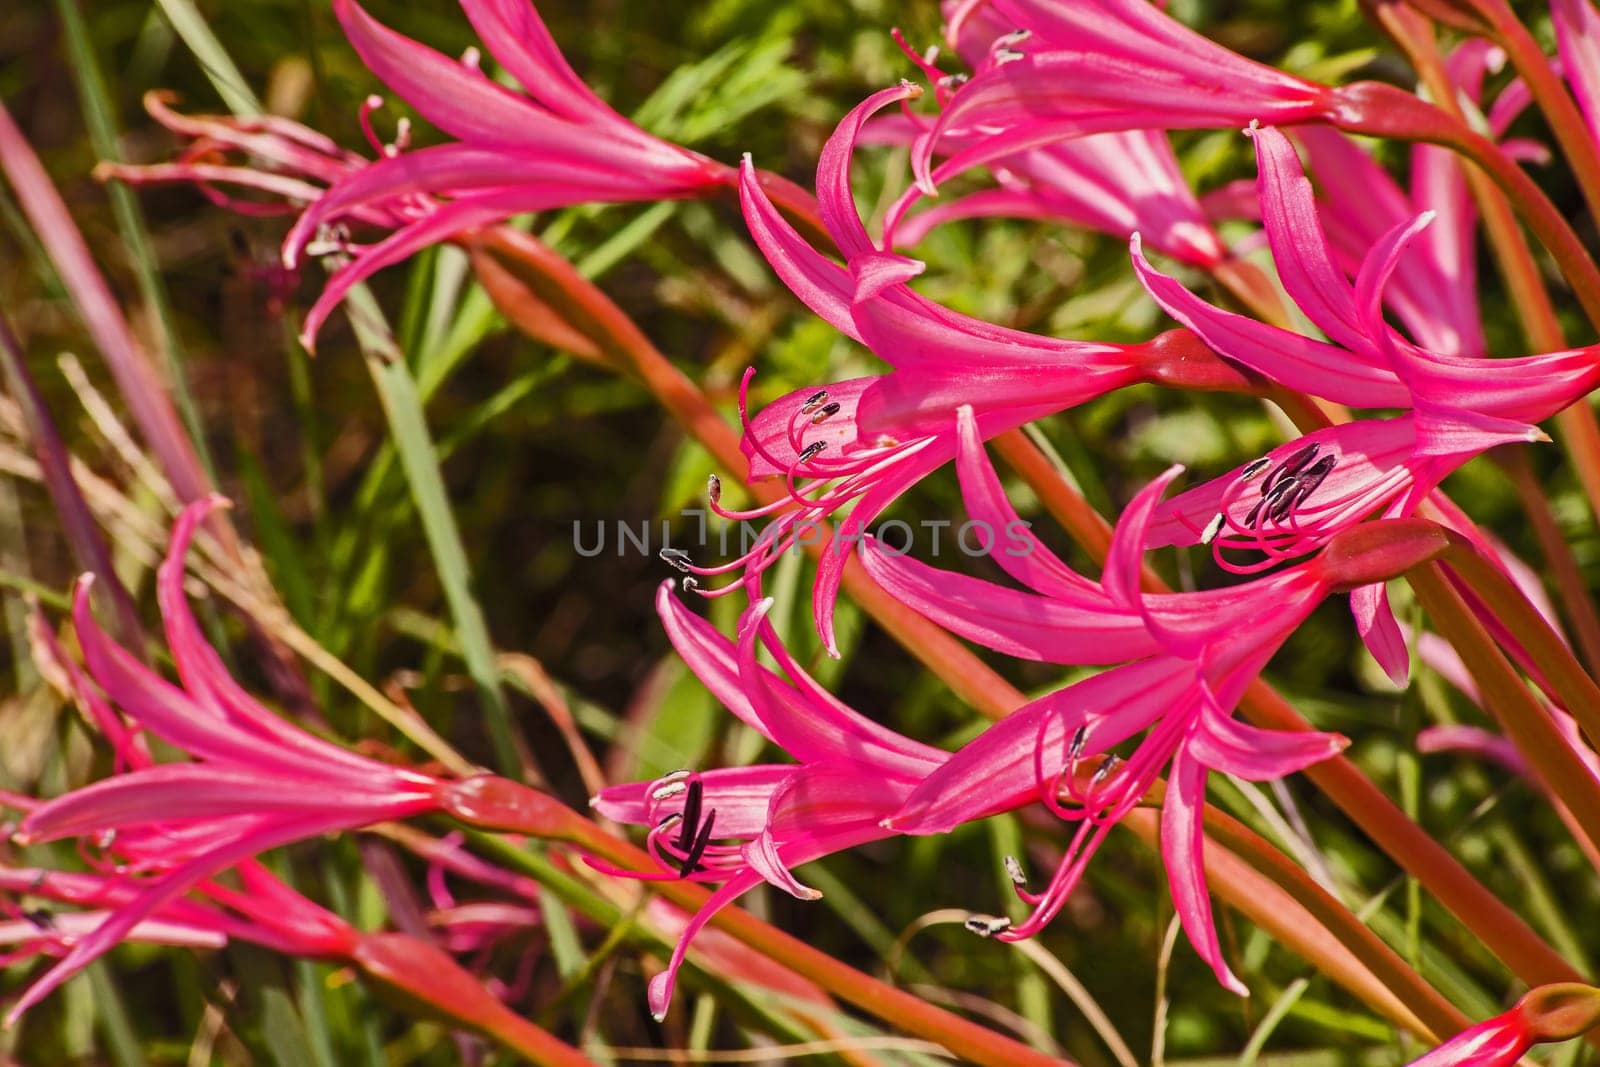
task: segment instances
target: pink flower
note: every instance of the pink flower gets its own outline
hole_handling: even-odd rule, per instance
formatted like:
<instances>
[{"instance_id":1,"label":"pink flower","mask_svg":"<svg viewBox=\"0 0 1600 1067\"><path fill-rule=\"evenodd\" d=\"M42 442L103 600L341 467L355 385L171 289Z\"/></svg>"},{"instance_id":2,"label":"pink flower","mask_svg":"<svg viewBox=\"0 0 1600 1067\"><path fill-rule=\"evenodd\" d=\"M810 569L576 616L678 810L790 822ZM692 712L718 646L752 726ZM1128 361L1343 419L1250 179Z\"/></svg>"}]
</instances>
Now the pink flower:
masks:
<instances>
[{"instance_id":1,"label":"pink flower","mask_svg":"<svg viewBox=\"0 0 1600 1067\"><path fill-rule=\"evenodd\" d=\"M195 886L199 899L172 899L131 925L119 940L195 948L218 948L235 939L254 943L280 953L307 958L345 959L352 953L359 935L340 918L299 895L253 860L235 867L236 886L208 880ZM14 917L0 922L0 943L18 946L3 958L7 963L38 954L62 960L22 996L6 1017L9 1024L71 974L59 974L66 962L131 907L139 907L140 884L121 871L66 872L39 868L0 867L0 908ZM113 840L105 850L105 862L128 859ZM23 908L22 900L46 900L55 907Z\"/></svg>"},{"instance_id":2,"label":"pink flower","mask_svg":"<svg viewBox=\"0 0 1600 1067\"><path fill-rule=\"evenodd\" d=\"M862 548L863 563L876 582L897 599L959 636L1012 656L1063 664L1111 664L1157 655L1169 646L1174 634L1229 630L1263 614L1267 607L1290 614L1308 609L1327 595L1335 583L1315 566L1288 569L1267 579L1227 588L1193 593L1118 597L1103 585L1075 573L1040 541L1012 508L983 449L982 438L969 407L957 412L957 473L970 522L961 529L974 531L984 553L1029 590L1019 590L958 573L940 570L868 540ZM1126 520L1119 527L1119 537L1131 530Z\"/></svg>"},{"instance_id":3,"label":"pink flower","mask_svg":"<svg viewBox=\"0 0 1600 1067\"><path fill-rule=\"evenodd\" d=\"M1161 847L1178 915L1191 942L1227 989L1247 993L1223 960L1204 879L1201 817L1206 776L1212 769L1257 781L1282 777L1335 754L1347 743L1335 734L1263 731L1233 720L1235 703L1277 649L1333 584L1311 580L1298 592L1243 598L1247 609L1189 614L1170 606L1178 597L1148 597L1138 587L1146 528L1176 467L1140 492L1118 522L1100 588L1107 605L1139 616L1159 653L1076 683L1020 709L961 749L924 781L885 825L904 833L938 833L1037 799L1076 828L1065 856L1043 891L1031 891L1019 863L1007 863L1018 893L1035 910L1017 926L1003 923L987 931L1007 940L1031 937L1058 913L1112 826L1146 798L1160 774L1170 765L1161 818ZM1087 600L1090 584L1081 578L1068 583L1072 599ZM1142 732L1144 736L1125 760L1113 750ZM1054 572L1064 569L1051 557L1036 565ZM1092 631L1082 638L1088 646L1100 641ZM1065 576L1056 572L1048 580L1059 585Z\"/></svg>"},{"instance_id":4,"label":"pink flower","mask_svg":"<svg viewBox=\"0 0 1600 1067\"><path fill-rule=\"evenodd\" d=\"M304 213L284 243L284 264L293 269L309 243L334 223L378 211L398 211L405 220L390 235L369 247L346 246L354 258L336 270L306 320L305 337L309 342L331 310L355 283L435 242L520 214L591 202L651 201L706 196L728 187L734 178L730 168L691 151L656 139L613 111L576 77L528 0L463 0L462 8L492 56L523 86L523 93L508 90L469 62L452 60L379 24L352 0L335 0L334 10L358 54L378 78L454 141L413 151L386 150L383 158L338 181Z\"/></svg>"},{"instance_id":5,"label":"pink flower","mask_svg":"<svg viewBox=\"0 0 1600 1067\"><path fill-rule=\"evenodd\" d=\"M933 196L937 181L1028 148L1084 134L1142 129L1210 128L1243 125L1253 120L1282 124L1326 120L1338 107L1337 92L1244 58L1183 26L1146 0L992 0L991 10L1017 30L997 48L970 81L958 88L930 131L913 152L912 164L922 193ZM972 142L934 169L930 163L938 141L952 135ZM965 2L949 19L954 36L966 19L985 5Z\"/></svg>"},{"instance_id":6,"label":"pink flower","mask_svg":"<svg viewBox=\"0 0 1600 1067\"><path fill-rule=\"evenodd\" d=\"M915 245L933 228L953 219L1002 216L1056 220L1125 238L1141 231L1154 248L1185 262L1208 269L1227 257L1227 251L1208 221L1182 173L1165 134L1147 129L1090 135L1030 149L989 164L998 187L940 201L907 219L891 213L884 226L885 247ZM993 50L1011 47L1010 27L990 8L981 8L962 20L952 18L958 5L943 4L950 26L952 43L969 65L979 69L993 62ZM874 122L867 132L872 139L910 144L931 127L931 120L908 112ZM909 53L925 70L943 98L967 76L945 76L928 61ZM937 153L949 155L973 149L975 139L952 133L933 142Z\"/></svg>"},{"instance_id":7,"label":"pink flower","mask_svg":"<svg viewBox=\"0 0 1600 1067\"><path fill-rule=\"evenodd\" d=\"M1136 272L1157 302L1219 352L1289 387L1358 406L1394 406L1412 409L1397 419L1356 422L1311 433L1167 503L1154 526L1152 545L1209 543L1220 565L1248 573L1310 551L1370 514L1407 516L1449 472L1480 452L1499 444L1544 440L1534 423L1555 413L1600 383L1600 346L1499 361L1424 350L1384 321L1381 301L1404 255L1432 220L1429 212L1396 221L1365 254L1353 283L1340 268L1322 228L1312 190L1286 137L1271 128L1251 128L1258 160L1261 216L1285 290L1332 342L1319 341L1210 306L1148 264L1135 237L1132 250ZM1403 682L1408 658L1381 586L1358 591L1351 601L1362 636L1391 676ZM1229 561L1223 550L1259 551L1263 558L1246 564ZM1455 320L1448 310L1439 322Z\"/></svg>"},{"instance_id":8,"label":"pink flower","mask_svg":"<svg viewBox=\"0 0 1600 1067\"><path fill-rule=\"evenodd\" d=\"M663 866L660 872L612 871L629 877L723 882L704 906L686 925L667 969L650 982L649 1005L658 1018L664 1016L688 944L716 912L764 880L804 901L821 895L795 878L791 869L828 854L890 835L881 824L947 754L896 734L843 705L815 682L785 650L764 619L772 601L758 602L742 617L737 645L681 605L664 582L656 606L675 648L703 683L734 714L800 762L677 773L662 779L607 788L591 801L603 816L647 828L647 846ZM758 640L775 656L788 681L759 664L756 658Z\"/></svg>"},{"instance_id":9,"label":"pink flower","mask_svg":"<svg viewBox=\"0 0 1600 1067\"><path fill-rule=\"evenodd\" d=\"M91 614L87 575L76 588L72 616L89 675L105 699L74 669L68 673L79 699L116 747L122 772L47 801L12 801L26 810L15 838L21 845L76 837L102 853L109 872L93 895L82 891L73 903L107 906L94 930L74 937L66 954L23 995L12 1015L22 1012L146 922L162 917L190 923L200 913L213 930L266 943L346 948L341 925L314 906L291 906L292 893L249 862L253 856L291 842L442 809L469 818L463 806L481 802L483 777L449 781L365 758L296 728L252 699L226 672L216 652L206 643L183 592L184 557L197 528L220 500L212 496L186 507L174 528L167 556L158 573L157 590L168 643L182 685L166 682L106 635ZM194 889L249 921L249 927L220 922L210 909L198 913L182 898ZM146 731L198 762L154 763L136 731ZM211 879L236 867L244 889L227 888ZM65 874L50 880L55 887L79 884Z\"/></svg>"},{"instance_id":10,"label":"pink flower","mask_svg":"<svg viewBox=\"0 0 1600 1067\"><path fill-rule=\"evenodd\" d=\"M153 90L144 95L145 108L158 123L188 142L173 163L138 165L104 162L96 165L95 176L138 185L177 182L196 185L213 203L247 216L295 213L319 199L328 187L364 169L371 161L341 147L324 135L292 120L270 115L249 116L185 115L173 110L174 94ZM394 227L405 224L404 203L368 204L352 216L365 224ZM231 187L263 194L266 199L244 198L223 191Z\"/></svg>"},{"instance_id":11,"label":"pink flower","mask_svg":"<svg viewBox=\"0 0 1600 1067\"><path fill-rule=\"evenodd\" d=\"M1577 983L1561 983L1537 987L1525 995L1507 1012L1470 1027L1411 1063L1408 1067L1512 1067L1536 1044L1569 1040L1581 1035L1600 1021L1600 990Z\"/></svg>"},{"instance_id":12,"label":"pink flower","mask_svg":"<svg viewBox=\"0 0 1600 1067\"><path fill-rule=\"evenodd\" d=\"M1322 342L1208 305L1148 263L1136 237L1131 244L1135 270L1156 302L1221 354L1293 389L1359 407L1437 407L1475 413L1484 417L1532 424L1552 415L1600 383L1600 346L1516 358L1491 360L1424 349L1394 330L1382 318L1382 301L1407 252L1429 228L1431 212L1400 216L1368 248L1353 282L1340 267L1322 226L1314 195L1292 146L1279 130L1251 128L1259 167L1258 189L1263 223L1284 288L1300 309L1330 340Z\"/></svg>"},{"instance_id":13,"label":"pink flower","mask_svg":"<svg viewBox=\"0 0 1600 1067\"><path fill-rule=\"evenodd\" d=\"M1184 332L1168 333L1146 344L1126 345L1064 341L995 326L948 310L920 296L903 283L923 269L920 262L876 248L850 198L849 171L853 147L867 118L882 106L915 96L920 90L907 84L876 93L847 116L824 147L818 170L820 216L847 261L842 266L822 255L789 226L765 195L748 160L741 170L741 203L753 237L782 280L822 319L872 349L895 368L891 374L794 392L766 408L747 425L743 446L754 478L785 477L790 498L752 513L723 513L733 518L779 515L754 554L716 568L698 568L679 560L684 570L703 576L745 567L753 576L797 537L816 536L820 523L845 503L859 501L820 564L814 604L818 628L832 651L831 614L844 564L873 519L903 491L954 456L953 413L961 404L972 404L978 426L988 437L1135 382L1158 381L1200 388L1249 390L1247 382Z\"/></svg>"}]
</instances>

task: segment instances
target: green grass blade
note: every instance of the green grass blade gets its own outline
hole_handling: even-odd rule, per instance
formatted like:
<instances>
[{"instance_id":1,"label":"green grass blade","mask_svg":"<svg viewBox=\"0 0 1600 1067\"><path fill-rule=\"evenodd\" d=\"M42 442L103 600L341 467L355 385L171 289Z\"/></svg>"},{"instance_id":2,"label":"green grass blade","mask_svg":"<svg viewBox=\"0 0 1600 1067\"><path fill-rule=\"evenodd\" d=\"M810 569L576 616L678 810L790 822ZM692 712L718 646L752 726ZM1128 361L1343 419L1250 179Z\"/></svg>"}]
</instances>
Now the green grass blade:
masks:
<instances>
[{"instance_id":1,"label":"green grass blade","mask_svg":"<svg viewBox=\"0 0 1600 1067\"><path fill-rule=\"evenodd\" d=\"M394 442L452 617L463 660L482 701L499 770L519 779L524 771L512 727L510 708L501 685L486 621L471 588L471 571L456 521L449 504L438 457L415 380L404 357L392 343L380 311L366 290L357 290L346 302L392 433Z\"/></svg>"}]
</instances>

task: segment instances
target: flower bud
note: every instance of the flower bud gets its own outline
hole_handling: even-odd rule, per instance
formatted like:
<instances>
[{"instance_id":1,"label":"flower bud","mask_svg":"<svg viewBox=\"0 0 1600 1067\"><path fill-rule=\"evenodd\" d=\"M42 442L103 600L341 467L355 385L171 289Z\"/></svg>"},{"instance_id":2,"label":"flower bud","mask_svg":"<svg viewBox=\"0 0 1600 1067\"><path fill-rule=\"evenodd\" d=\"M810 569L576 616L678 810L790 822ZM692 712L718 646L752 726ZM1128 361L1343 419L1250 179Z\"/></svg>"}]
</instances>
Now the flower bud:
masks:
<instances>
[{"instance_id":1,"label":"flower bud","mask_svg":"<svg viewBox=\"0 0 1600 1067\"><path fill-rule=\"evenodd\" d=\"M464 823L485 829L526 834L533 837L564 840L573 838L581 817L552 796L503 777L485 774L462 780L443 783L437 795L441 810Z\"/></svg>"},{"instance_id":2,"label":"flower bud","mask_svg":"<svg viewBox=\"0 0 1600 1067\"><path fill-rule=\"evenodd\" d=\"M1448 535L1443 528L1428 520L1417 518L1402 518L1364 523L1333 536L1319 559L1327 579L1341 589L1346 590L1395 578L1414 567L1437 558L1449 547Z\"/></svg>"},{"instance_id":3,"label":"flower bud","mask_svg":"<svg viewBox=\"0 0 1600 1067\"><path fill-rule=\"evenodd\" d=\"M1536 1042L1562 1041L1577 1037L1600 1025L1600 989L1578 983L1555 983L1534 988L1520 1000L1515 1010Z\"/></svg>"}]
</instances>

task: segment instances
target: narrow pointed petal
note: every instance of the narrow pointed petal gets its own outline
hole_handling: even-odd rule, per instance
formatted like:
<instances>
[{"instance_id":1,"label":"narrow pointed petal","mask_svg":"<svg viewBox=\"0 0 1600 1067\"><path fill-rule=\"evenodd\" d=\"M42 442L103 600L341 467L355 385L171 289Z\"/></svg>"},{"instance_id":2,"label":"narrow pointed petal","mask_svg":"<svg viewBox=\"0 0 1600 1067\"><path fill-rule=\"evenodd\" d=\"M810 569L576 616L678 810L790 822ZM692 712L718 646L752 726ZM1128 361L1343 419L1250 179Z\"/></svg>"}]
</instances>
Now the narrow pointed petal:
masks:
<instances>
[{"instance_id":1,"label":"narrow pointed petal","mask_svg":"<svg viewBox=\"0 0 1600 1067\"><path fill-rule=\"evenodd\" d=\"M1213 306L1193 295L1175 279L1154 269L1144 255L1137 234L1129 244L1135 272L1151 297L1174 319L1195 332L1210 348L1290 388L1354 406L1404 406L1410 403L1410 391L1389 368L1355 356L1343 348L1288 331Z\"/></svg>"},{"instance_id":2,"label":"narrow pointed petal","mask_svg":"<svg viewBox=\"0 0 1600 1067\"><path fill-rule=\"evenodd\" d=\"M1386 587L1382 582L1358 587L1351 594L1351 607L1358 631L1366 647L1394 684L1403 687L1408 683L1410 665L1409 654L1404 637L1390 607Z\"/></svg>"},{"instance_id":3,"label":"narrow pointed petal","mask_svg":"<svg viewBox=\"0 0 1600 1067\"><path fill-rule=\"evenodd\" d=\"M1346 277L1336 264L1321 222L1312 189L1292 145L1281 132L1268 126L1251 129L1257 159L1263 222L1283 286L1295 303L1333 342L1382 366L1383 361L1370 342Z\"/></svg>"},{"instance_id":4,"label":"narrow pointed petal","mask_svg":"<svg viewBox=\"0 0 1600 1067\"><path fill-rule=\"evenodd\" d=\"M647 1003L652 1015L658 1020L664 1019L670 1004L678 972L682 966L688 946L698 932L720 911L742 895L763 882L762 876L753 870L732 879L717 889L687 924L675 947L666 969L651 979L647 989Z\"/></svg>"},{"instance_id":5,"label":"narrow pointed petal","mask_svg":"<svg viewBox=\"0 0 1600 1067\"><path fill-rule=\"evenodd\" d=\"M1014 510L986 453L971 405L962 405L957 412L958 436L957 473L966 510L973 521L984 524L992 540L991 558L1011 576L1044 596L1070 597L1077 595L1099 596L1102 592L1095 583L1071 569L1031 532L1030 526Z\"/></svg>"},{"instance_id":6,"label":"narrow pointed petal","mask_svg":"<svg viewBox=\"0 0 1600 1067\"><path fill-rule=\"evenodd\" d=\"M862 224L851 192L850 175L854 149L868 120L887 105L921 96L921 88L912 83L903 81L899 85L876 92L850 111L830 135L819 156L817 171L817 198L818 208L828 232L848 261L853 264L859 256L879 251ZM892 257L902 262L910 262L901 257Z\"/></svg>"},{"instance_id":7,"label":"narrow pointed petal","mask_svg":"<svg viewBox=\"0 0 1600 1067\"><path fill-rule=\"evenodd\" d=\"M1081 596L1074 601L1009 588L957 573L943 570L891 551L870 538L859 550L864 567L885 591L937 624L966 639L1002 653L1031 660L1062 664L1090 664L1127 661L1152 654L1159 649L1137 609L1117 607L1099 597L1097 603Z\"/></svg>"},{"instance_id":8,"label":"narrow pointed petal","mask_svg":"<svg viewBox=\"0 0 1600 1067\"><path fill-rule=\"evenodd\" d=\"M478 72L382 25L352 0L334 0L333 11L363 63L427 120L454 138L491 143L537 143L537 135L527 128L530 111L524 99Z\"/></svg>"},{"instance_id":9,"label":"narrow pointed petal","mask_svg":"<svg viewBox=\"0 0 1600 1067\"><path fill-rule=\"evenodd\" d=\"M1128 610L1142 611L1141 576L1147 531L1152 517L1166 490L1185 469L1180 465L1174 465L1144 487L1125 508L1114 529L1101 582L1107 594L1113 602Z\"/></svg>"},{"instance_id":10,"label":"narrow pointed petal","mask_svg":"<svg viewBox=\"0 0 1600 1067\"><path fill-rule=\"evenodd\" d=\"M1199 956L1209 964L1223 987L1241 996L1249 996L1248 988L1233 975L1226 962L1216 933L1203 865L1203 826L1201 817L1207 768L1180 748L1173 759L1160 824L1160 846L1177 914L1184 930Z\"/></svg>"},{"instance_id":11,"label":"narrow pointed petal","mask_svg":"<svg viewBox=\"0 0 1600 1067\"><path fill-rule=\"evenodd\" d=\"M1065 764L1067 746L1079 727L1084 727L1085 753L1104 752L1143 729L1192 692L1197 682L1193 663L1168 657L1156 657L1113 669L1040 698L1012 713L956 752L945 765L929 774L885 825L901 833L926 834L946 832L963 823L1017 807L1037 797L1041 788L1050 787Z\"/></svg>"},{"instance_id":12,"label":"narrow pointed petal","mask_svg":"<svg viewBox=\"0 0 1600 1067\"><path fill-rule=\"evenodd\" d=\"M814 313L847 336L859 341L861 337L853 319L852 308L855 286L849 271L823 256L784 219L760 185L752 160L747 156L741 163L739 189L741 210L754 242L782 281Z\"/></svg>"},{"instance_id":13,"label":"narrow pointed petal","mask_svg":"<svg viewBox=\"0 0 1600 1067\"><path fill-rule=\"evenodd\" d=\"M1269 781L1282 778L1336 755L1348 746L1348 740L1338 734L1309 731L1285 731L1260 729L1214 711L1207 711L1187 743L1187 754L1204 767L1250 781Z\"/></svg>"}]
</instances>

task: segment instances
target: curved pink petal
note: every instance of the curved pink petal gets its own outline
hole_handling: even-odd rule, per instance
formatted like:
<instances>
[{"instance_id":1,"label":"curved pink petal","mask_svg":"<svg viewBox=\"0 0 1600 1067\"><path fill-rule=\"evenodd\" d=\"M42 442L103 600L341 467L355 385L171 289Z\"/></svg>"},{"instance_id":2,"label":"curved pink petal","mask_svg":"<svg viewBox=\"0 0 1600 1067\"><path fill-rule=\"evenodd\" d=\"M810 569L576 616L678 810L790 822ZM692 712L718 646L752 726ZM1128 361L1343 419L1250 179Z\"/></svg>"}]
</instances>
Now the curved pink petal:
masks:
<instances>
[{"instance_id":1,"label":"curved pink petal","mask_svg":"<svg viewBox=\"0 0 1600 1067\"><path fill-rule=\"evenodd\" d=\"M964 504L971 519L983 525L990 539L989 557L1015 579L1046 596L1069 597L1076 595L1103 596L1099 586L1070 568L1034 535L1026 522L1015 512L985 451L971 406L963 406L957 409L958 452L956 467Z\"/></svg>"},{"instance_id":2,"label":"curved pink petal","mask_svg":"<svg viewBox=\"0 0 1600 1067\"><path fill-rule=\"evenodd\" d=\"M333 0L333 11L363 63L428 121L455 138L491 144L514 144L537 145L555 119L477 71L382 25L352 0Z\"/></svg>"},{"instance_id":3,"label":"curved pink petal","mask_svg":"<svg viewBox=\"0 0 1600 1067\"><path fill-rule=\"evenodd\" d=\"M1144 256L1138 234L1129 243L1135 273L1151 297L1174 319L1190 329L1216 351L1287 387L1339 402L1364 407L1409 405L1411 392L1390 369L1356 357L1343 348L1275 327L1246 316L1216 308L1195 296L1174 278L1156 271Z\"/></svg>"},{"instance_id":4,"label":"curved pink petal","mask_svg":"<svg viewBox=\"0 0 1600 1067\"><path fill-rule=\"evenodd\" d=\"M1385 584L1377 583L1356 588L1351 594L1351 606L1358 632L1369 651L1395 685L1405 687L1409 677L1409 654L1404 637L1390 607Z\"/></svg>"},{"instance_id":5,"label":"curved pink petal","mask_svg":"<svg viewBox=\"0 0 1600 1067\"><path fill-rule=\"evenodd\" d=\"M68 793L35 809L23 822L20 835L33 842L97 833L110 829L212 820L231 816L313 814L338 809L352 824L405 815L409 810L433 806L427 793L369 792L327 787L313 774L293 778L278 770L269 773L203 764L163 764L100 780Z\"/></svg>"},{"instance_id":6,"label":"curved pink petal","mask_svg":"<svg viewBox=\"0 0 1600 1067\"><path fill-rule=\"evenodd\" d=\"M157 573L157 595L173 660L186 690L202 708L212 711L214 715L302 757L319 777L342 776L374 789L403 783L424 784L425 778L363 757L298 729L254 700L234 680L200 630L183 589L184 561L197 527L212 510L223 503L222 497L209 497L186 506L173 527L166 556Z\"/></svg>"},{"instance_id":7,"label":"curved pink petal","mask_svg":"<svg viewBox=\"0 0 1600 1067\"><path fill-rule=\"evenodd\" d=\"M762 634L771 600L765 600L750 607L741 623L738 647L740 678L753 708L776 743L796 759L806 763L844 760L876 767L879 773L888 768L915 774L943 761L944 753L908 739L851 709L808 677L774 638L765 643L796 682L796 686L786 685L756 661L757 640Z\"/></svg>"},{"instance_id":8,"label":"curved pink petal","mask_svg":"<svg viewBox=\"0 0 1600 1067\"><path fill-rule=\"evenodd\" d=\"M948 762L928 775L884 825L900 833L925 834L948 832L961 824L1014 808L1036 798L1042 789L1051 788L1068 759L1069 741L1083 727L1083 754L1103 753L1153 723L1193 693L1199 683L1193 663L1169 657L1154 657L1109 670L1035 700L994 725L949 758Z\"/></svg>"},{"instance_id":9,"label":"curved pink petal","mask_svg":"<svg viewBox=\"0 0 1600 1067\"><path fill-rule=\"evenodd\" d=\"M1204 767L1250 781L1267 781L1280 779L1338 754L1348 746L1348 740L1338 734L1309 731L1281 731L1256 728L1209 708L1203 715L1186 743L1187 755Z\"/></svg>"},{"instance_id":10,"label":"curved pink petal","mask_svg":"<svg viewBox=\"0 0 1600 1067\"><path fill-rule=\"evenodd\" d=\"M1225 960L1216 934L1203 865L1203 826L1201 815L1207 769L1180 746L1172 761L1160 822L1160 846L1177 914L1187 936L1199 956L1211 965L1220 985L1241 996L1248 996L1248 989L1232 973Z\"/></svg>"},{"instance_id":11,"label":"curved pink petal","mask_svg":"<svg viewBox=\"0 0 1600 1067\"><path fill-rule=\"evenodd\" d=\"M907 556L899 556L869 539L860 550L863 565L880 587L930 620L961 637L1010 656L1061 664L1094 664L1122 662L1154 654L1158 649L1142 618L1135 609L1119 609L1109 604L1089 605L1007 588L979 579L933 567Z\"/></svg>"}]
</instances>

